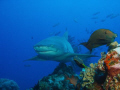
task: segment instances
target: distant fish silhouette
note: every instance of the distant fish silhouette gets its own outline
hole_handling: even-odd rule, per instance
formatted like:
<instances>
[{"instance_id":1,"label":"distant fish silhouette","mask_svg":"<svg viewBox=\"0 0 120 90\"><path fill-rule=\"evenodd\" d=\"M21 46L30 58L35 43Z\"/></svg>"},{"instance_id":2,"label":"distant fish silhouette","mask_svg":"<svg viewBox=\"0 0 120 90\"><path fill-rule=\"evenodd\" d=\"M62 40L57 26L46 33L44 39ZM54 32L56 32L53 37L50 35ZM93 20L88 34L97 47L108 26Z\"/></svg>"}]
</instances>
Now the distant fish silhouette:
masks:
<instances>
[{"instance_id":1,"label":"distant fish silhouette","mask_svg":"<svg viewBox=\"0 0 120 90\"><path fill-rule=\"evenodd\" d=\"M119 16L119 14L115 15L114 15L109 18L111 19L115 18Z\"/></svg>"},{"instance_id":2,"label":"distant fish silhouette","mask_svg":"<svg viewBox=\"0 0 120 90\"><path fill-rule=\"evenodd\" d=\"M88 35L90 33L88 29L87 30L87 27L85 31L87 32Z\"/></svg>"},{"instance_id":3,"label":"distant fish silhouette","mask_svg":"<svg viewBox=\"0 0 120 90\"><path fill-rule=\"evenodd\" d=\"M61 32L60 30L58 33L57 31L54 35L54 36L58 36Z\"/></svg>"},{"instance_id":4,"label":"distant fish silhouette","mask_svg":"<svg viewBox=\"0 0 120 90\"><path fill-rule=\"evenodd\" d=\"M98 21L93 22L96 24L97 22Z\"/></svg>"},{"instance_id":5,"label":"distant fish silhouette","mask_svg":"<svg viewBox=\"0 0 120 90\"><path fill-rule=\"evenodd\" d=\"M105 20L106 19L102 19L101 22L104 22Z\"/></svg>"},{"instance_id":6,"label":"distant fish silhouette","mask_svg":"<svg viewBox=\"0 0 120 90\"><path fill-rule=\"evenodd\" d=\"M97 15L101 13L99 12L97 12L92 15Z\"/></svg>"},{"instance_id":7,"label":"distant fish silhouette","mask_svg":"<svg viewBox=\"0 0 120 90\"><path fill-rule=\"evenodd\" d=\"M67 29L68 31L67 26L65 30L67 31Z\"/></svg>"},{"instance_id":8,"label":"distant fish silhouette","mask_svg":"<svg viewBox=\"0 0 120 90\"><path fill-rule=\"evenodd\" d=\"M93 30L91 30L90 33L91 34L95 31Z\"/></svg>"},{"instance_id":9,"label":"distant fish silhouette","mask_svg":"<svg viewBox=\"0 0 120 90\"><path fill-rule=\"evenodd\" d=\"M52 26L55 27L59 25L61 23L57 23Z\"/></svg>"},{"instance_id":10,"label":"distant fish silhouette","mask_svg":"<svg viewBox=\"0 0 120 90\"><path fill-rule=\"evenodd\" d=\"M33 36L30 38L33 39Z\"/></svg>"},{"instance_id":11,"label":"distant fish silhouette","mask_svg":"<svg viewBox=\"0 0 120 90\"><path fill-rule=\"evenodd\" d=\"M62 32L60 31L56 32L52 32L48 35L53 36L57 36Z\"/></svg>"},{"instance_id":12,"label":"distant fish silhouette","mask_svg":"<svg viewBox=\"0 0 120 90\"><path fill-rule=\"evenodd\" d=\"M114 14L110 14L105 17L108 18L112 16Z\"/></svg>"},{"instance_id":13,"label":"distant fish silhouette","mask_svg":"<svg viewBox=\"0 0 120 90\"><path fill-rule=\"evenodd\" d=\"M77 23L78 23L77 19L74 19L74 22Z\"/></svg>"},{"instance_id":14,"label":"distant fish silhouette","mask_svg":"<svg viewBox=\"0 0 120 90\"><path fill-rule=\"evenodd\" d=\"M89 42L84 42L79 44L83 45L91 51L93 50L91 49L104 45L108 45L114 41L114 40L117 36L117 34L116 34L111 31L107 29L99 29L95 31L91 34L91 35L88 41Z\"/></svg>"}]
</instances>

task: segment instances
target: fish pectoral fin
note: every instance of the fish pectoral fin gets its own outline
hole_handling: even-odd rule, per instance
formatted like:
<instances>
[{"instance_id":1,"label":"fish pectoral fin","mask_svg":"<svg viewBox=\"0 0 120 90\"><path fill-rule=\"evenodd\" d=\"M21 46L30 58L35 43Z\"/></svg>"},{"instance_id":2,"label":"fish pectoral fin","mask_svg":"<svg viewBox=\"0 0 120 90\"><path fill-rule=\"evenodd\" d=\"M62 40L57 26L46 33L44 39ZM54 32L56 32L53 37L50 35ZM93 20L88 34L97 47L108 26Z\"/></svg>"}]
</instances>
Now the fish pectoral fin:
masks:
<instances>
[{"instance_id":1,"label":"fish pectoral fin","mask_svg":"<svg viewBox=\"0 0 120 90\"><path fill-rule=\"evenodd\" d=\"M75 53L69 53L69 57L72 57L77 56L82 59L88 58L91 57L100 57L96 55L87 54L83 54Z\"/></svg>"},{"instance_id":2,"label":"fish pectoral fin","mask_svg":"<svg viewBox=\"0 0 120 90\"><path fill-rule=\"evenodd\" d=\"M29 59L23 61L45 61L45 60L40 58L39 56L36 56Z\"/></svg>"},{"instance_id":3,"label":"fish pectoral fin","mask_svg":"<svg viewBox=\"0 0 120 90\"><path fill-rule=\"evenodd\" d=\"M84 43L80 43L79 45L83 45L84 46L92 52L92 47L89 45L92 43L88 42L82 42Z\"/></svg>"},{"instance_id":4,"label":"fish pectoral fin","mask_svg":"<svg viewBox=\"0 0 120 90\"><path fill-rule=\"evenodd\" d=\"M77 54L75 55L82 59L93 57L100 57L96 55L86 54Z\"/></svg>"}]
</instances>

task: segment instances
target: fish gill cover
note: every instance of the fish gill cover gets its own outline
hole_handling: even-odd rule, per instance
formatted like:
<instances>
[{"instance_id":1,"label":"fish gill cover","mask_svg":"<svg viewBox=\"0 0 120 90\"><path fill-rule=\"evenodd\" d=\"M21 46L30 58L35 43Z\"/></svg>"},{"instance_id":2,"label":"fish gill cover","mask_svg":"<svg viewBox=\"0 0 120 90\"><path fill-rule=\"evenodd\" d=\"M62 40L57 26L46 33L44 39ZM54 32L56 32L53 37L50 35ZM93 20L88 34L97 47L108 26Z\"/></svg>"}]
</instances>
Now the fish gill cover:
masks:
<instances>
[{"instance_id":1,"label":"fish gill cover","mask_svg":"<svg viewBox=\"0 0 120 90\"><path fill-rule=\"evenodd\" d=\"M84 54L90 54L88 49L84 46L79 44L84 42L88 42L89 39L93 32L99 29L108 29L117 35L117 37L113 39L119 43L120 43L119 31L120 27L119 22L120 24L120 14L119 10L120 10L119 0L63 0L10 0L0 0L0 78L6 78L7 80L11 80L15 81L18 85L20 90L25 90L32 87L41 79L45 76L47 76L52 73L57 66L58 66L59 62L51 61L36 61L23 62L23 61L38 54L34 50L33 46L40 41L49 37L54 36L62 36L66 30L69 34L68 40L72 47L75 53ZM95 77L99 80L99 76L101 77L105 75L107 80L109 81L108 86L106 80L97 83L102 83L105 81L104 86L103 84L104 89L110 89L114 87L108 87L111 85L112 81L115 87L115 83L116 78L119 78L118 74L119 72L119 67L118 69L119 63L117 58L114 63L113 59L109 61L109 54L105 60L103 59L99 61L100 57L94 57L83 59L82 63L78 64L80 66L86 65L85 71L89 71L89 63L96 63L100 62L100 68L104 69L103 65L106 65L107 74L102 72L94 73L94 75L98 75ZM109 48L105 44L98 47L92 48L91 55L101 56L100 55L101 52L107 52L111 50L111 48L117 48L110 45ZM74 64L71 66L73 66L75 73L79 74L82 69L77 66L73 60ZM116 71L115 75L116 77L113 76L111 68ZM91 81L95 79L91 77L90 82L88 81L89 85L88 87L92 84ZM87 88L86 84L83 82L83 88ZM109 38L109 40L100 39L106 42L112 39ZM72 75L70 76L65 76L69 79L73 77ZM75 88L74 86L70 86L71 88ZM72 64L67 63L68 66ZM83 81L85 80L86 76ZM119 83L116 84L119 85ZM99 43L94 43L97 44ZM87 74L82 74L85 75ZM65 85L68 86L70 85ZM97 86L100 87L102 86Z\"/></svg>"}]
</instances>

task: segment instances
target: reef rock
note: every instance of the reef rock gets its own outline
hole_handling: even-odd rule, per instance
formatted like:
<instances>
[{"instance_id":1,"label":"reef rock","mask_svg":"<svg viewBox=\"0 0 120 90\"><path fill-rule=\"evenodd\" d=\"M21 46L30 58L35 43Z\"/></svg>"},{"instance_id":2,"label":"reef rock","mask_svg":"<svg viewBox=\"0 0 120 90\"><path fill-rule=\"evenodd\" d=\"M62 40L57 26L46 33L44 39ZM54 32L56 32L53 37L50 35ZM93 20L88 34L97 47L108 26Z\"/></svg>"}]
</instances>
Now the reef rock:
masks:
<instances>
[{"instance_id":1,"label":"reef rock","mask_svg":"<svg viewBox=\"0 0 120 90\"><path fill-rule=\"evenodd\" d=\"M0 81L0 90L19 90L19 87L16 82L12 80L6 79L1 78Z\"/></svg>"},{"instance_id":2,"label":"reef rock","mask_svg":"<svg viewBox=\"0 0 120 90\"><path fill-rule=\"evenodd\" d=\"M55 69L52 74L51 74L47 76L42 78L42 79L38 81L37 85L36 85L32 88L28 90L72 90L79 89L75 86L78 86L77 83L80 78L79 76L74 73L72 67L70 66L65 65L67 64L61 63L55 68Z\"/></svg>"}]
</instances>

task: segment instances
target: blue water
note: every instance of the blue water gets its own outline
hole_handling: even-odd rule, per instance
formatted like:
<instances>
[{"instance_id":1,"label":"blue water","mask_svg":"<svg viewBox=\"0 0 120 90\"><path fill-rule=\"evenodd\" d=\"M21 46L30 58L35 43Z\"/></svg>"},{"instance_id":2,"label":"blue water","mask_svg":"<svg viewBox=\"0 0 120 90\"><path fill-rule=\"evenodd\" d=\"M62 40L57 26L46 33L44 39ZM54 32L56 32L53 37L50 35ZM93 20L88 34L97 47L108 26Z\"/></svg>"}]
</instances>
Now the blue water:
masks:
<instances>
[{"instance_id":1,"label":"blue water","mask_svg":"<svg viewBox=\"0 0 120 90\"><path fill-rule=\"evenodd\" d=\"M118 38L114 39L120 43L119 31L120 29L120 4L119 6L120 1L118 0L64 0L0 0L0 78L6 78L11 79L17 82L20 87L20 90L24 90L34 86L37 82L40 79L45 76L46 76L52 72L59 63L57 62L49 61L43 61L35 62L31 61L27 62L23 62L23 60L25 60L37 55L33 49L33 45L45 38L49 37L51 33L61 31L60 36L62 36L66 29L67 28L69 35L73 36L77 39L82 40L88 40L91 34L86 32L86 27L88 31L95 30L102 28L109 29L118 34ZM103 47L96 48L94 52L97 52L97 55L100 55L100 52L104 51L108 51L106 46L101 46ZM119 15L112 19L108 18L105 17L110 14L117 15ZM97 62L99 58L93 58L92 57L91 62ZM82 48L83 53L88 50L83 46L81 46ZM52 26L58 23L60 24L55 27ZM31 67L26 67L23 65L31 65ZM96 15L92 15L96 13L96 12L100 12L100 13ZM90 19L94 17L97 17L97 19ZM102 23L101 20L106 20Z\"/></svg>"}]
</instances>

